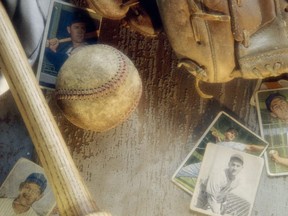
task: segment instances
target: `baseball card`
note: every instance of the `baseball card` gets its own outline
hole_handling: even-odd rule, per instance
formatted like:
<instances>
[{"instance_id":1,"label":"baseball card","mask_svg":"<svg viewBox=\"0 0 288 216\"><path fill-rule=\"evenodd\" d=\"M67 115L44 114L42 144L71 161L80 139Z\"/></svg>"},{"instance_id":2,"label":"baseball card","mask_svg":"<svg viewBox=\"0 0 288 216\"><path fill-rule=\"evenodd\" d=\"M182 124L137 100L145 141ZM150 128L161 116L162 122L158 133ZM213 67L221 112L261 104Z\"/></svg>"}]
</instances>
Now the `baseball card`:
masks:
<instances>
[{"instance_id":1,"label":"baseball card","mask_svg":"<svg viewBox=\"0 0 288 216\"><path fill-rule=\"evenodd\" d=\"M280 88L278 89L262 90L257 92L256 97L256 102L261 135L269 144L268 148L264 155L265 159L267 173L271 176L279 176L288 175L288 110L288 104L287 100L288 94L288 88Z\"/></svg>"},{"instance_id":2,"label":"baseball card","mask_svg":"<svg viewBox=\"0 0 288 216\"><path fill-rule=\"evenodd\" d=\"M253 94L250 100L250 105L256 107L256 95L258 91L263 90L270 89L274 89L288 87L288 78L283 77L283 78L275 80L273 79L269 81L258 80L255 87Z\"/></svg>"},{"instance_id":3,"label":"baseball card","mask_svg":"<svg viewBox=\"0 0 288 216\"><path fill-rule=\"evenodd\" d=\"M20 158L16 163L3 183L0 189L0 215L37 215L42 216L51 215L53 210L56 205L56 201L43 169L43 168L31 161L25 158Z\"/></svg>"},{"instance_id":4,"label":"baseball card","mask_svg":"<svg viewBox=\"0 0 288 216\"><path fill-rule=\"evenodd\" d=\"M259 157L229 148L225 146L217 145L210 143L207 146L202 163L202 167L200 171L190 205L191 210L214 216L219 215L232 216L236 215L247 216L251 215L252 207L253 207L256 195L264 164L264 158Z\"/></svg>"},{"instance_id":5,"label":"baseball card","mask_svg":"<svg viewBox=\"0 0 288 216\"><path fill-rule=\"evenodd\" d=\"M77 7L72 4L56 0L51 1L51 2L44 33L36 76L41 87L49 89L55 89L55 87L57 76L62 66L67 59L76 52L85 46L97 43L100 35L102 17L90 9Z\"/></svg>"},{"instance_id":6,"label":"baseball card","mask_svg":"<svg viewBox=\"0 0 288 216\"><path fill-rule=\"evenodd\" d=\"M259 157L263 155L268 146L268 142L263 139L226 113L224 112L220 112L196 144L192 150L187 156L181 164L174 174L172 178L172 182L173 182L188 193L192 195L194 191L199 172L201 168L202 162L206 147L208 143L213 143L214 145L218 145L225 146L232 149L249 154L254 155Z\"/></svg>"}]
</instances>

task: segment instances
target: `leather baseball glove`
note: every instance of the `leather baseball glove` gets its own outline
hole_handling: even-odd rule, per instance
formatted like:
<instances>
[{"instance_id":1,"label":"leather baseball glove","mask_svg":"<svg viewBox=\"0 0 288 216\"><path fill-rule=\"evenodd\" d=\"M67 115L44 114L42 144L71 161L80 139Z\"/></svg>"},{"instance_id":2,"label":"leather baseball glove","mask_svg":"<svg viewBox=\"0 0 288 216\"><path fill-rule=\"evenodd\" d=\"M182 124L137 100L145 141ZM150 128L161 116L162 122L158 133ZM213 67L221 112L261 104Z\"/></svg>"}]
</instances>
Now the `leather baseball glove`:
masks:
<instances>
[{"instance_id":1,"label":"leather baseball glove","mask_svg":"<svg viewBox=\"0 0 288 216\"><path fill-rule=\"evenodd\" d=\"M288 62L288 42L287 38L288 4L286 0L181 0L156 0L162 21L164 30L166 33L169 41L179 60L179 66L183 66L192 74L196 77L196 88L203 97L211 97L201 92L198 85L200 80L209 83L220 83L227 82L237 77L241 77L247 79L261 79L274 76L278 76L287 72Z\"/></svg>"},{"instance_id":2,"label":"leather baseball glove","mask_svg":"<svg viewBox=\"0 0 288 216\"><path fill-rule=\"evenodd\" d=\"M89 7L95 11L104 18L115 20L121 20L121 24L126 27L135 32L137 32L144 36L150 37L154 37L158 35L159 31L159 25L160 18L156 2L155 0L151 1L139 0L71 0L71 2L78 6L82 6Z\"/></svg>"},{"instance_id":3,"label":"leather baseball glove","mask_svg":"<svg viewBox=\"0 0 288 216\"><path fill-rule=\"evenodd\" d=\"M114 20L118 20L124 18L126 15L130 7L136 4L138 4L138 0L88 0L70 0L70 2L78 6L85 7L89 6L89 7L95 11L100 15L106 18Z\"/></svg>"}]
</instances>

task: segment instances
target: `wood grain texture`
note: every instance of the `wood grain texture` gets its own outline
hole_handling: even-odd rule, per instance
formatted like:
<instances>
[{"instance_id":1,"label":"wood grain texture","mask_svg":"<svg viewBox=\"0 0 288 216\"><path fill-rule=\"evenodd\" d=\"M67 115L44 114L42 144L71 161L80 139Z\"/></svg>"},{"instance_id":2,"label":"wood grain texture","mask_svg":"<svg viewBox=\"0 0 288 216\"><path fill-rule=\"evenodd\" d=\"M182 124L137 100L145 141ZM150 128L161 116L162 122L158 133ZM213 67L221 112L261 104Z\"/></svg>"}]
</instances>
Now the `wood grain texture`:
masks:
<instances>
[{"instance_id":1,"label":"wood grain texture","mask_svg":"<svg viewBox=\"0 0 288 216\"><path fill-rule=\"evenodd\" d=\"M256 81L237 79L225 84L202 84L202 88L206 93L213 94L214 98L210 100L201 99L194 90L194 78L183 69L177 67L177 60L163 32L156 38L146 38L121 26L120 22L104 20L101 35L101 42L115 47L127 54L135 64L139 71L143 82L143 93L140 103L135 111L127 121L115 128L105 133L98 133L79 129L68 122L57 107L53 98L53 93L47 92L46 98L75 163L88 188L100 207L118 216L182 216L201 215L188 211L191 197L171 182L171 177L182 161L191 150L218 112L223 110L230 114L253 131L259 133L256 111L249 103ZM251 216L286 216L288 211L286 190L287 186L287 177L268 177L264 168L253 210ZM13 113L18 113L14 108L7 114L1 116L1 135L15 129L12 125L23 126L19 114L16 122ZM20 142L24 138L29 138L26 130L19 129L20 136L12 142ZM0 104L2 114L3 108L12 107L11 103L4 103ZM2 178L6 173L1 173ZM16 147L12 147L16 152Z\"/></svg>"},{"instance_id":2,"label":"wood grain texture","mask_svg":"<svg viewBox=\"0 0 288 216\"><path fill-rule=\"evenodd\" d=\"M202 88L206 93L213 94L214 98L210 100L200 98L194 88L194 78L183 69L177 67L177 60L163 32L156 38L146 38L121 26L120 22L103 20L101 36L101 43L109 44L117 48L130 57L138 69L143 82L143 95L136 110L126 122L107 132L101 133L82 130L72 125L62 116L53 99L53 94L49 96L50 105L75 162L89 189L95 198L101 197L101 200L97 200L100 206L115 215L122 216L176 216L182 216L201 215L190 212L189 207L191 197L171 182L171 177L220 110L225 111L237 119L253 131L259 134L259 130L256 109L248 104L254 90L255 80L236 79L228 83L220 84L202 84ZM264 168L252 216L259 216L285 216L288 208L285 204L288 200L284 190L287 186L286 177L268 178Z\"/></svg>"},{"instance_id":3,"label":"wood grain texture","mask_svg":"<svg viewBox=\"0 0 288 216\"><path fill-rule=\"evenodd\" d=\"M0 1L0 63L1 71L5 76L9 85L11 92L27 128L39 157L54 193L61 215L98 215L99 210L86 187L73 161L49 108L43 95L30 65L10 20L6 12L2 3Z\"/></svg>"},{"instance_id":4,"label":"wood grain texture","mask_svg":"<svg viewBox=\"0 0 288 216\"><path fill-rule=\"evenodd\" d=\"M15 164L16 161L22 157L26 158L30 160L35 160L37 156L35 154L34 147L24 123L13 98L10 91L8 91L1 95L0 96L0 186L2 184Z\"/></svg>"}]
</instances>

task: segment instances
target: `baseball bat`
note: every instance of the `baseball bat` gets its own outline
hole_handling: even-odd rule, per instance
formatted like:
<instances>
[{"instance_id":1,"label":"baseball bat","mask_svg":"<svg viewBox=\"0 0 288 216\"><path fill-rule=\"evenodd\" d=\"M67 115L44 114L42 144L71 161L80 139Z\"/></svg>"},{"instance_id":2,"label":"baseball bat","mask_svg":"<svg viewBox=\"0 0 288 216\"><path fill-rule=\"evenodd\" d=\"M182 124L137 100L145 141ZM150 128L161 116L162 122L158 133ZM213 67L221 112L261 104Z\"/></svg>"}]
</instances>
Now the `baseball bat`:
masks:
<instances>
[{"instance_id":1,"label":"baseball bat","mask_svg":"<svg viewBox=\"0 0 288 216\"><path fill-rule=\"evenodd\" d=\"M50 110L43 94L40 88L20 42L9 18L1 0L0 2L0 59L1 69L9 85L11 92L23 119L32 140L41 163L47 176L49 183L52 187L60 214L70 216L106 216L110 213L100 212L79 173L68 150L65 142Z\"/></svg>"}]
</instances>

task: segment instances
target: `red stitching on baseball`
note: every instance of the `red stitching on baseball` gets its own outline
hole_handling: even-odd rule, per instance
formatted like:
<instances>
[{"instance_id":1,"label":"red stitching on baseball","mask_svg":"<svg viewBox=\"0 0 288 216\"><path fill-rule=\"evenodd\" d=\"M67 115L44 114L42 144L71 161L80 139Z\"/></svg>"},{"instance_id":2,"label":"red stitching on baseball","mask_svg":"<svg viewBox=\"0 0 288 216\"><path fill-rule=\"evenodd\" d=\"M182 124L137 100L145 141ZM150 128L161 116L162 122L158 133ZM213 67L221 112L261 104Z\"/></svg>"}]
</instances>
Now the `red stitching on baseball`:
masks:
<instances>
[{"instance_id":1,"label":"red stitching on baseball","mask_svg":"<svg viewBox=\"0 0 288 216\"><path fill-rule=\"evenodd\" d=\"M76 90L78 89L57 89L55 93L56 99L61 100L85 100L93 98L98 98L104 95L108 94L120 86L124 81L127 78L128 74L126 60L123 54L112 48L108 46L104 45L100 45L98 46L103 46L108 48L112 50L118 57L118 66L117 71L114 77L113 77L107 82L96 88L84 89Z\"/></svg>"}]
</instances>

